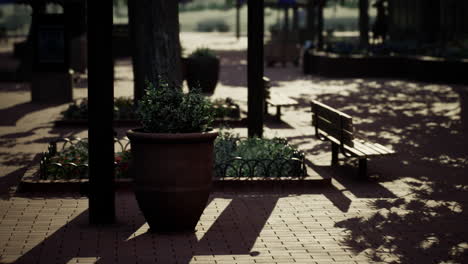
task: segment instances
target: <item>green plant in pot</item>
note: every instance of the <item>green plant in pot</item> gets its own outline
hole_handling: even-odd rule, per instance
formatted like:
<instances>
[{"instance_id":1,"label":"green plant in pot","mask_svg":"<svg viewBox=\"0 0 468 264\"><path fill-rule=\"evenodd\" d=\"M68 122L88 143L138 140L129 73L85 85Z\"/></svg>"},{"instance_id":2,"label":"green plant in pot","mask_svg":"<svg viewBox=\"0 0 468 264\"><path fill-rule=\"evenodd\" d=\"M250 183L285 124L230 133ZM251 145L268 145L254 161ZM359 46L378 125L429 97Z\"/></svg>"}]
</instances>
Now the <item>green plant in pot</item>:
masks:
<instances>
[{"instance_id":1,"label":"green plant in pot","mask_svg":"<svg viewBox=\"0 0 468 264\"><path fill-rule=\"evenodd\" d=\"M150 83L146 89L146 93L140 101L137 111L137 116L143 127L128 131L127 135L130 140L133 160L131 169L135 180L135 193L139 206L149 225L152 232L176 232L193 231L207 203L212 183L213 153L213 143L218 134L210 128L213 118L213 110L210 102L196 89L184 94L180 87L173 87L162 81L157 89Z\"/></svg>"},{"instance_id":2,"label":"green plant in pot","mask_svg":"<svg viewBox=\"0 0 468 264\"><path fill-rule=\"evenodd\" d=\"M201 87L202 93L209 94L213 94L215 90L218 81L220 68L220 61L211 49L207 48L197 48L194 52L190 54L186 61L186 78L189 89L195 89Z\"/></svg>"}]
</instances>

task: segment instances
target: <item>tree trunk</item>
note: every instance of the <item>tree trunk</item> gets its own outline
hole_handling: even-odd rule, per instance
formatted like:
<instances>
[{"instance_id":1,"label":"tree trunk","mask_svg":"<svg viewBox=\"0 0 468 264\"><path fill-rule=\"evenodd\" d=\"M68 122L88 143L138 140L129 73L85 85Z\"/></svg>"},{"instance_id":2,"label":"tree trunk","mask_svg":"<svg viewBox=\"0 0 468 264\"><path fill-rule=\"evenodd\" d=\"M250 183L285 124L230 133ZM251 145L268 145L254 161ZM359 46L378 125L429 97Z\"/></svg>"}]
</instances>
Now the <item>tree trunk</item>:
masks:
<instances>
[{"instance_id":1,"label":"tree trunk","mask_svg":"<svg viewBox=\"0 0 468 264\"><path fill-rule=\"evenodd\" d=\"M135 77L135 99L137 100L145 93L142 90L146 81L153 83L158 89L160 80L164 80L171 86L180 86L182 82L181 74L180 61L179 21L178 18L178 1L133 0L129 2L129 12L131 27L133 41L135 45L134 47L133 60Z\"/></svg>"},{"instance_id":2,"label":"tree trunk","mask_svg":"<svg viewBox=\"0 0 468 264\"><path fill-rule=\"evenodd\" d=\"M315 39L315 30L316 32L315 23L315 0L308 0L307 5L307 27L308 39L312 41L316 40Z\"/></svg>"},{"instance_id":3,"label":"tree trunk","mask_svg":"<svg viewBox=\"0 0 468 264\"><path fill-rule=\"evenodd\" d=\"M317 41L318 41L317 45L319 50L323 50L324 42L323 29L324 31L324 8L326 0L317 0L319 1L318 6L317 29Z\"/></svg>"},{"instance_id":4,"label":"tree trunk","mask_svg":"<svg viewBox=\"0 0 468 264\"><path fill-rule=\"evenodd\" d=\"M23 81L31 80L32 71L33 66L34 50L34 38L36 34L37 26L37 17L45 13L46 9L46 5L44 1L37 1L35 2L31 2L32 13L31 18L31 22L26 40L25 41L24 47L22 50L22 54L20 54L20 62L18 70L18 74Z\"/></svg>"},{"instance_id":5,"label":"tree trunk","mask_svg":"<svg viewBox=\"0 0 468 264\"><path fill-rule=\"evenodd\" d=\"M368 15L369 1L367 0L359 0L359 22L360 40L360 44L361 48L366 48L369 44L369 13Z\"/></svg>"},{"instance_id":6,"label":"tree trunk","mask_svg":"<svg viewBox=\"0 0 468 264\"><path fill-rule=\"evenodd\" d=\"M139 14L135 13L138 11L136 7L138 0L129 0L128 3L129 35L130 34L132 49L132 61L134 81L134 98L135 106L144 94L145 84L145 80L144 65L142 59L144 56L143 48L142 50L137 43L137 35L143 35L142 27L137 25L136 18Z\"/></svg>"}]
</instances>

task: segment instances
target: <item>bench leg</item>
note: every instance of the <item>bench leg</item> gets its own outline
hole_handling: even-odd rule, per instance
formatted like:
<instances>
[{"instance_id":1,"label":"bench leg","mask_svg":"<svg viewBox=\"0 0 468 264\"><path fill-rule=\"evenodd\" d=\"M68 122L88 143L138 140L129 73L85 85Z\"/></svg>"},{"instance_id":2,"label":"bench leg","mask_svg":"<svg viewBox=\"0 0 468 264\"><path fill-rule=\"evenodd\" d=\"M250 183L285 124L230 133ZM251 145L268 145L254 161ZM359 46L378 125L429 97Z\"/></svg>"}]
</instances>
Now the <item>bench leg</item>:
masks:
<instances>
[{"instance_id":1,"label":"bench leg","mask_svg":"<svg viewBox=\"0 0 468 264\"><path fill-rule=\"evenodd\" d=\"M366 179L367 177L367 159L365 158L361 158L363 159L359 159L358 171L358 175L359 179Z\"/></svg>"},{"instance_id":2,"label":"bench leg","mask_svg":"<svg viewBox=\"0 0 468 264\"><path fill-rule=\"evenodd\" d=\"M334 166L338 165L339 146L338 144L332 143L332 156L331 165Z\"/></svg>"},{"instance_id":3,"label":"bench leg","mask_svg":"<svg viewBox=\"0 0 468 264\"><path fill-rule=\"evenodd\" d=\"M277 120L281 120L281 106L276 106L277 111L276 112L276 118Z\"/></svg>"}]
</instances>

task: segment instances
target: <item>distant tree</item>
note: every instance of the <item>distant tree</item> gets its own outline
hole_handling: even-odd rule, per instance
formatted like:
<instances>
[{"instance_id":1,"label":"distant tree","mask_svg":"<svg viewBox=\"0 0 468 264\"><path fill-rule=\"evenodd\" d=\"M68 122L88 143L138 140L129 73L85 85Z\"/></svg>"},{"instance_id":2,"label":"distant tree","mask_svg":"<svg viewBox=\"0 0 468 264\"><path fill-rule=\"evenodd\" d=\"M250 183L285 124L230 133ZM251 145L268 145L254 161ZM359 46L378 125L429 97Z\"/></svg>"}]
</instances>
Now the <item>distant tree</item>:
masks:
<instances>
[{"instance_id":1,"label":"distant tree","mask_svg":"<svg viewBox=\"0 0 468 264\"><path fill-rule=\"evenodd\" d=\"M367 47L369 43L369 16L368 12L369 6L369 0L359 0L359 24L360 42L360 46L363 48Z\"/></svg>"},{"instance_id":2,"label":"distant tree","mask_svg":"<svg viewBox=\"0 0 468 264\"><path fill-rule=\"evenodd\" d=\"M317 4L318 11L317 16L317 46L319 50L323 50L324 42L323 29L324 31L324 9L327 3L327 0L316 0Z\"/></svg>"}]
</instances>

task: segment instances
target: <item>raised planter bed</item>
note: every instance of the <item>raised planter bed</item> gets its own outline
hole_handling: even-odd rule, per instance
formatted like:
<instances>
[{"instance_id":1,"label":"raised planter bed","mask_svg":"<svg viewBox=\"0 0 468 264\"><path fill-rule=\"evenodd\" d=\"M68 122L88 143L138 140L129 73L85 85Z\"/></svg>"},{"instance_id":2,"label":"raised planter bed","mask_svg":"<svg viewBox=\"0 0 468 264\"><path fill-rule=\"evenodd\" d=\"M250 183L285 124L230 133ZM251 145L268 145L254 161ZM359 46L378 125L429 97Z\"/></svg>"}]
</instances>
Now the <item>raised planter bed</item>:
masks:
<instances>
[{"instance_id":1,"label":"raised planter bed","mask_svg":"<svg viewBox=\"0 0 468 264\"><path fill-rule=\"evenodd\" d=\"M215 113L215 119L213 125L216 127L222 126L235 127L243 127L247 125L247 121L246 118L241 117L241 113L239 105L235 104L229 97L225 99L218 99L213 102L213 105ZM87 112L87 99L83 99L80 101L76 101L68 106L70 107L62 113L62 119L56 120L53 125L56 127L88 127ZM133 109L133 101L129 98L120 97L115 99L115 103L116 109L114 113L114 126L119 127L139 127L140 123L134 118ZM125 118L118 118L123 116Z\"/></svg>"},{"instance_id":2,"label":"raised planter bed","mask_svg":"<svg viewBox=\"0 0 468 264\"><path fill-rule=\"evenodd\" d=\"M306 63L302 66L305 74L315 74L332 77L342 77L346 78L361 77L380 77L403 78L414 80L449 83L457 83L468 84L468 78L466 78L466 72L468 72L468 60L464 59L460 60L448 60L440 58L419 56L375 56L353 55L341 55L330 53L309 51L304 54Z\"/></svg>"},{"instance_id":3,"label":"raised planter bed","mask_svg":"<svg viewBox=\"0 0 468 264\"><path fill-rule=\"evenodd\" d=\"M260 154L259 159L250 159L248 153L247 158L226 156L221 161L215 162L214 184L215 190L227 190L231 188L262 188L296 186L319 186L330 183L329 179L321 180L308 178L303 153L294 150L290 145L284 145L285 151L293 154L294 158L263 159ZM88 186L86 157L79 158L86 155L86 140L78 139L74 140L64 139L50 143L47 152L43 153L40 163L30 167L23 177L18 190L20 192L79 192L83 194L87 193ZM119 151L116 155L116 190L131 190L133 182L131 175L128 171L130 160L125 154L129 147L128 140L116 140L116 147ZM227 153L237 153L234 149L225 148L227 143L219 144L215 146L216 157L220 155L220 151ZM240 145L241 150L245 151L245 145L255 145L251 138L250 143L246 140L244 145ZM271 140L268 144L275 148L277 153L280 145ZM238 144L239 138L230 138L229 144ZM270 152L276 152L273 148Z\"/></svg>"}]
</instances>

